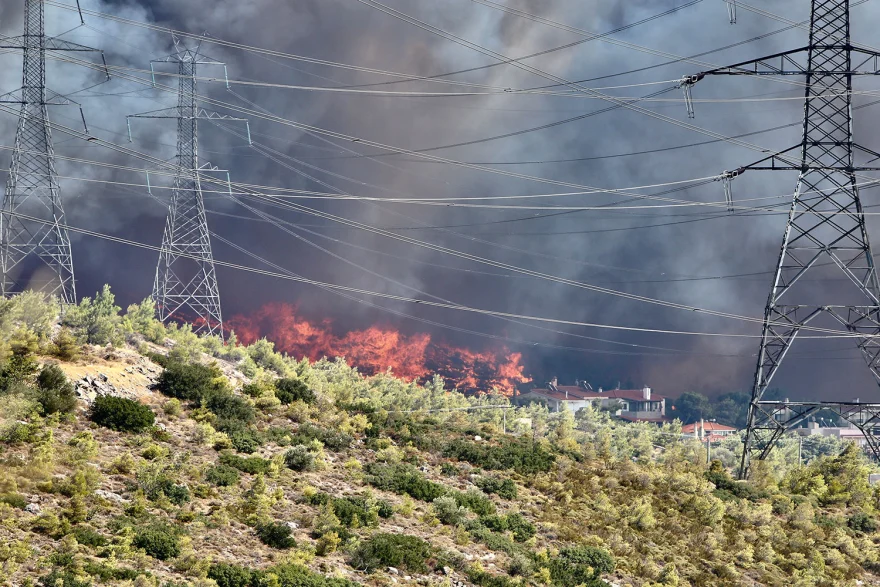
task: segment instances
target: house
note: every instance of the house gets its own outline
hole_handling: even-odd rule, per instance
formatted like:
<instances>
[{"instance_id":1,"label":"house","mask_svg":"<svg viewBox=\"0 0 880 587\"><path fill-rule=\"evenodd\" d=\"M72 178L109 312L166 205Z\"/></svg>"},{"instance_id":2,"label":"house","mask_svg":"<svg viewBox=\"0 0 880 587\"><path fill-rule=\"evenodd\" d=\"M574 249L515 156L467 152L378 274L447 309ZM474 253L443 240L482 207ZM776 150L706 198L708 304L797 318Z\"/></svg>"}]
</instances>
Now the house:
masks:
<instances>
[{"instance_id":1,"label":"house","mask_svg":"<svg viewBox=\"0 0 880 587\"><path fill-rule=\"evenodd\" d=\"M539 401L546 404L551 411L569 410L575 413L580 409L590 406L594 408L614 408L614 414L626 420L660 422L668 421L665 415L666 398L652 392L651 387L645 387L639 390L622 390L618 389L605 391L600 387L596 392L587 382L578 382L573 386L558 385L556 377L543 388L535 388L517 397L521 401Z\"/></svg>"},{"instance_id":2,"label":"house","mask_svg":"<svg viewBox=\"0 0 880 587\"><path fill-rule=\"evenodd\" d=\"M686 436L692 436L699 439L711 442L718 442L729 436L737 434L738 430L736 428L728 426L712 421L707 422L701 419L699 422L688 424L682 427L682 434Z\"/></svg>"},{"instance_id":3,"label":"house","mask_svg":"<svg viewBox=\"0 0 880 587\"><path fill-rule=\"evenodd\" d=\"M796 434L802 436L810 436L814 435L831 436L836 437L842 440L849 440L854 442L859 446L863 448L867 446L867 441L862 431L854 425L850 425L845 427L829 426L821 426L815 422L808 422L805 426L792 429Z\"/></svg>"}]
</instances>

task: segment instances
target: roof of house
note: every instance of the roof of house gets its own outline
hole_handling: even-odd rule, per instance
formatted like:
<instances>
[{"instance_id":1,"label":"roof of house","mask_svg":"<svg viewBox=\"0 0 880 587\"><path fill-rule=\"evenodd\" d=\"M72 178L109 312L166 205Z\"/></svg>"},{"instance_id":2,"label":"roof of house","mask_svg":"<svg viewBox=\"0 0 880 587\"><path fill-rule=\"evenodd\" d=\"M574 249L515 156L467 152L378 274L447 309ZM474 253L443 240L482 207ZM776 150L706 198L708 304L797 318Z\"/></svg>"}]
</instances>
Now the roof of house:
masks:
<instances>
[{"instance_id":1,"label":"roof of house","mask_svg":"<svg viewBox=\"0 0 880 587\"><path fill-rule=\"evenodd\" d=\"M554 390L543 388L534 388L528 393L532 393L557 400L566 401L578 401L600 399L619 399L633 401L644 401L643 390L605 390L601 392L595 391L591 391L579 386L564 386L560 385ZM650 401L662 401L665 397L652 391Z\"/></svg>"},{"instance_id":2,"label":"roof of house","mask_svg":"<svg viewBox=\"0 0 880 587\"><path fill-rule=\"evenodd\" d=\"M729 431L736 432L736 428L717 423L718 422L703 422L702 426L704 431L709 432L720 432ZM697 422L695 423L689 424L682 426L682 433L694 433L696 429L701 425Z\"/></svg>"}]
</instances>

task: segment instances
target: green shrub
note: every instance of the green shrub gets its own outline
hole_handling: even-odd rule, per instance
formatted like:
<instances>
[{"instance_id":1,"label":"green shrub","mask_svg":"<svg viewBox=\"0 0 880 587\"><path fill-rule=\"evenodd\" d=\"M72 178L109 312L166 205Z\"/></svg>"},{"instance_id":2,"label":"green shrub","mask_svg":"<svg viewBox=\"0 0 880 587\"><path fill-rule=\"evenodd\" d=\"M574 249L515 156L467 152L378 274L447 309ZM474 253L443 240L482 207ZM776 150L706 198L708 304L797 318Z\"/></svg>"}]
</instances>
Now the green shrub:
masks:
<instances>
[{"instance_id":1,"label":"green shrub","mask_svg":"<svg viewBox=\"0 0 880 587\"><path fill-rule=\"evenodd\" d=\"M98 563L89 561L84 563L83 570L86 574L99 578L101 582L120 581L131 581L140 575L145 573L131 569L116 567L104 562ZM67 587L66 581L63 587Z\"/></svg>"},{"instance_id":2,"label":"green shrub","mask_svg":"<svg viewBox=\"0 0 880 587\"><path fill-rule=\"evenodd\" d=\"M495 504L484 494L477 490L472 489L465 492L454 492L453 496L458 505L465 507L479 516L484 516L494 514L496 510Z\"/></svg>"},{"instance_id":3,"label":"green shrub","mask_svg":"<svg viewBox=\"0 0 880 587\"><path fill-rule=\"evenodd\" d=\"M858 532L869 533L874 533L877 529L877 524L874 518L864 512L858 512L850 516L847 522L847 526L852 529Z\"/></svg>"},{"instance_id":4,"label":"green shrub","mask_svg":"<svg viewBox=\"0 0 880 587\"><path fill-rule=\"evenodd\" d=\"M398 534L379 533L361 542L352 554L350 563L354 568L370 572L378 568L393 567L406 570L415 573L426 573L429 569L427 561L432 558L434 549L429 543L417 537Z\"/></svg>"},{"instance_id":5,"label":"green shrub","mask_svg":"<svg viewBox=\"0 0 880 587\"><path fill-rule=\"evenodd\" d=\"M101 547L105 546L109 543L106 537L94 530L94 529L87 526L78 526L74 529L73 534L79 544L91 547Z\"/></svg>"},{"instance_id":6,"label":"green shrub","mask_svg":"<svg viewBox=\"0 0 880 587\"><path fill-rule=\"evenodd\" d=\"M211 565L207 577L215 581L219 587L358 587L356 583L341 578L329 577L316 573L301 565L292 563L284 563L263 569L251 569L237 565L222 563Z\"/></svg>"},{"instance_id":7,"label":"green shrub","mask_svg":"<svg viewBox=\"0 0 880 587\"><path fill-rule=\"evenodd\" d=\"M508 528L513 534L516 541L520 542L524 542L532 538L536 533L536 529L534 525L523 517L518 511L507 515L506 517L506 521Z\"/></svg>"},{"instance_id":8,"label":"green shrub","mask_svg":"<svg viewBox=\"0 0 880 587\"><path fill-rule=\"evenodd\" d=\"M118 431L141 432L153 426L155 419L155 415L149 407L131 399L112 396L98 396L93 403L90 416L91 420L102 426Z\"/></svg>"},{"instance_id":9,"label":"green shrub","mask_svg":"<svg viewBox=\"0 0 880 587\"><path fill-rule=\"evenodd\" d=\"M291 536L292 531L288 524L269 522L264 524L260 524L256 529L257 536L264 544L277 549L288 549L296 546L296 540Z\"/></svg>"},{"instance_id":10,"label":"green shrub","mask_svg":"<svg viewBox=\"0 0 880 587\"><path fill-rule=\"evenodd\" d=\"M500 575L493 575L480 568L470 568L467 573L468 579L475 585L482 587L518 587L521 583L506 576Z\"/></svg>"},{"instance_id":11,"label":"green shrub","mask_svg":"<svg viewBox=\"0 0 880 587\"><path fill-rule=\"evenodd\" d=\"M162 494L172 503L176 505L182 505L190 500L190 493L187 485L177 484L166 473L152 474L148 474L138 473L138 479L139 483L147 499L154 501L158 500Z\"/></svg>"},{"instance_id":12,"label":"green shrub","mask_svg":"<svg viewBox=\"0 0 880 587\"><path fill-rule=\"evenodd\" d=\"M198 363L186 364L175 362L168 362L156 383L156 389L167 396L183 400L200 401L224 387L221 382L223 376L219 369L213 366L206 366Z\"/></svg>"},{"instance_id":13,"label":"green shrub","mask_svg":"<svg viewBox=\"0 0 880 587\"><path fill-rule=\"evenodd\" d=\"M301 472L310 469L314 463L314 456L306 446L298 445L289 449L284 456L284 460L287 467L295 471Z\"/></svg>"},{"instance_id":14,"label":"green shrub","mask_svg":"<svg viewBox=\"0 0 880 587\"><path fill-rule=\"evenodd\" d=\"M298 430L292 437L291 444L308 444L313 440L318 440L329 450L336 452L343 450L349 447L353 441L352 436L343 432L321 428L307 423L300 425Z\"/></svg>"},{"instance_id":15,"label":"green shrub","mask_svg":"<svg viewBox=\"0 0 880 587\"><path fill-rule=\"evenodd\" d=\"M561 550L558 557L552 560L550 566L551 576L555 584L565 587L575 587L581 585L593 586L598 587L605 584L600 578L601 574L612 572L616 566L610 554L601 549L588 546L573 546Z\"/></svg>"},{"instance_id":16,"label":"green shrub","mask_svg":"<svg viewBox=\"0 0 880 587\"><path fill-rule=\"evenodd\" d=\"M260 572L260 580L253 582L254 587L268 587L272 585L266 578L267 573L277 577L278 587L359 587L358 583L353 582L343 578L329 577L316 573L301 565L293 563L283 563L269 568L264 572Z\"/></svg>"},{"instance_id":17,"label":"green shrub","mask_svg":"<svg viewBox=\"0 0 880 587\"><path fill-rule=\"evenodd\" d=\"M435 515L444 524L455 526L461 524L467 518L467 509L460 506L456 499L451 496L442 496L433 500L432 507Z\"/></svg>"},{"instance_id":18,"label":"green shrub","mask_svg":"<svg viewBox=\"0 0 880 587\"><path fill-rule=\"evenodd\" d=\"M27 505L27 499L22 495L17 493L11 492L0 494L0 503L4 503L9 505L15 508L23 510Z\"/></svg>"},{"instance_id":19,"label":"green shrub","mask_svg":"<svg viewBox=\"0 0 880 587\"><path fill-rule=\"evenodd\" d=\"M487 494L495 494L504 499L512 500L517 498L517 486L510 478L501 479L493 477L483 476L476 479L476 485Z\"/></svg>"},{"instance_id":20,"label":"green shrub","mask_svg":"<svg viewBox=\"0 0 880 587\"><path fill-rule=\"evenodd\" d=\"M22 349L20 348L15 350L0 370L0 392L7 393L11 391L18 383L27 386L31 386L35 384L37 374L39 371L39 365L30 349Z\"/></svg>"},{"instance_id":21,"label":"green shrub","mask_svg":"<svg viewBox=\"0 0 880 587\"><path fill-rule=\"evenodd\" d=\"M72 572L68 570L55 569L45 576L40 579L39 584L42 587L58 587L58 585L63 585L63 587L91 587L91 582L86 580L81 580Z\"/></svg>"},{"instance_id":22,"label":"green shrub","mask_svg":"<svg viewBox=\"0 0 880 587\"><path fill-rule=\"evenodd\" d=\"M372 463L367 466L367 482L380 489L408 495L416 499L424 501L431 501L446 494L448 491L444 486L425 479L423 475L411 466L402 464L390 464Z\"/></svg>"},{"instance_id":23,"label":"green shrub","mask_svg":"<svg viewBox=\"0 0 880 587\"><path fill-rule=\"evenodd\" d=\"M526 438L503 439L500 444L494 445L487 443L477 443L459 439L455 439L447 445L444 451L445 456L467 462L485 469L512 469L523 475L530 475L549 471L555 460L555 455L539 443Z\"/></svg>"},{"instance_id":24,"label":"green shrub","mask_svg":"<svg viewBox=\"0 0 880 587\"><path fill-rule=\"evenodd\" d=\"M205 406L221 420L227 420L238 421L244 423L249 423L253 421L255 416L255 412L251 403L244 398L233 394L225 389L221 389L209 393L204 397L205 401Z\"/></svg>"},{"instance_id":25,"label":"green shrub","mask_svg":"<svg viewBox=\"0 0 880 587\"><path fill-rule=\"evenodd\" d=\"M295 401L301 401L307 404L314 404L317 398L312 390L302 381L298 379L288 378L282 378L275 381L275 395L282 404L289 404Z\"/></svg>"},{"instance_id":26,"label":"green shrub","mask_svg":"<svg viewBox=\"0 0 880 587\"><path fill-rule=\"evenodd\" d=\"M250 587L252 579L252 571L248 568L237 565L222 563L210 565L207 577L215 581L219 587Z\"/></svg>"},{"instance_id":27,"label":"green shrub","mask_svg":"<svg viewBox=\"0 0 880 587\"><path fill-rule=\"evenodd\" d=\"M270 471L271 465L271 461L258 457L244 457L228 452L220 455L220 463L234 468L242 472L255 475L258 474L266 474Z\"/></svg>"},{"instance_id":28,"label":"green shrub","mask_svg":"<svg viewBox=\"0 0 880 587\"><path fill-rule=\"evenodd\" d=\"M180 552L179 538L173 529L166 526L158 525L154 525L138 529L136 533L132 544L136 547L142 549L149 555L159 560L167 560L179 556Z\"/></svg>"},{"instance_id":29,"label":"green shrub","mask_svg":"<svg viewBox=\"0 0 880 587\"><path fill-rule=\"evenodd\" d=\"M47 365L41 371L37 379L37 391L35 399L40 404L43 414L47 415L57 413L72 413L76 407L77 399L74 387L68 380L64 372L57 365Z\"/></svg>"},{"instance_id":30,"label":"green shrub","mask_svg":"<svg viewBox=\"0 0 880 587\"><path fill-rule=\"evenodd\" d=\"M347 528L351 528L359 526L366 526L373 527L378 526L379 520L379 509L376 504L372 503L365 497L348 496L346 497L333 499L333 505L334 513L340 521L341 524Z\"/></svg>"},{"instance_id":31,"label":"green shrub","mask_svg":"<svg viewBox=\"0 0 880 587\"><path fill-rule=\"evenodd\" d=\"M237 469L225 464L219 464L208 469L205 474L205 479L210 483L216 486L230 486L238 483L240 476L239 472Z\"/></svg>"},{"instance_id":32,"label":"green shrub","mask_svg":"<svg viewBox=\"0 0 880 587\"><path fill-rule=\"evenodd\" d=\"M75 337L68 327L61 328L56 336L50 349L52 355L64 361L73 361L80 355L80 346Z\"/></svg>"},{"instance_id":33,"label":"green shrub","mask_svg":"<svg viewBox=\"0 0 880 587\"><path fill-rule=\"evenodd\" d=\"M256 431L248 429L231 431L227 433L233 447L236 451L247 454L251 454L259 449L263 443L262 439Z\"/></svg>"}]
</instances>

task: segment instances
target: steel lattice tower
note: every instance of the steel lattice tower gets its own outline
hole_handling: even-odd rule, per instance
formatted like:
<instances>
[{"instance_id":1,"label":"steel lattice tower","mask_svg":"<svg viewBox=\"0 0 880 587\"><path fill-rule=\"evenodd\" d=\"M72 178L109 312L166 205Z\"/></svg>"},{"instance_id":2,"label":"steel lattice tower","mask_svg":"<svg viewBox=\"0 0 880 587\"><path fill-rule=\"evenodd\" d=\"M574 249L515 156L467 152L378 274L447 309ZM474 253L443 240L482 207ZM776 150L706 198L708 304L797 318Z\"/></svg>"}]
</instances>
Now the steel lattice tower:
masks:
<instances>
[{"instance_id":1,"label":"steel lattice tower","mask_svg":"<svg viewBox=\"0 0 880 587\"><path fill-rule=\"evenodd\" d=\"M97 51L91 48L45 35L45 12L43 0L24 0L24 35L0 39L0 48L21 50L23 54L23 82L20 90L0 96L0 103L20 104L20 114L15 138L13 154L0 213L0 289L4 296L20 292L30 286L34 271L27 262L35 257L42 266L47 266L54 276L43 290L60 297L65 304L76 302L74 273L70 241L65 224L65 217L56 172L47 106L71 104L69 100L51 91L51 99L47 99L46 76L46 51Z\"/></svg>"},{"instance_id":2,"label":"steel lattice tower","mask_svg":"<svg viewBox=\"0 0 880 587\"><path fill-rule=\"evenodd\" d=\"M198 119L229 120L243 120L206 111L198 107L197 82L197 65L224 65L220 62L204 58L198 48L188 49L175 37L176 53L151 62L151 69L153 63L176 63L178 67L178 107L132 115L128 118L172 118L177 120L177 141L176 172L153 289L153 294L160 320L177 319L191 322L195 332L223 336L220 297L204 204L200 179L201 170L212 169L209 165L200 165L198 154Z\"/></svg>"},{"instance_id":3,"label":"steel lattice tower","mask_svg":"<svg viewBox=\"0 0 880 587\"><path fill-rule=\"evenodd\" d=\"M880 289L857 186L857 174L861 171L876 171L878 167L858 166L854 157L860 153L874 159L880 155L853 142L852 93L854 75L878 75L878 52L851 44L849 0L812 0L809 41L807 46L687 77L682 84L689 99L690 87L707 75L770 75L803 76L806 85L802 140L797 145L724 175L726 182L748 170L796 170L800 173L788 217L772 286L766 306L740 474L746 477L752 456L764 459L783 433L817 411L831 406L843 415L865 412L855 402L847 405L816 402L765 402L761 399L799 333L819 316L828 316L852 333L876 380L880 381ZM816 277L822 265L832 266L853 285L858 305L829 305L803 277L809 273ZM852 421L862 429L876 454L880 446L873 436L876 417L862 415Z\"/></svg>"}]
</instances>

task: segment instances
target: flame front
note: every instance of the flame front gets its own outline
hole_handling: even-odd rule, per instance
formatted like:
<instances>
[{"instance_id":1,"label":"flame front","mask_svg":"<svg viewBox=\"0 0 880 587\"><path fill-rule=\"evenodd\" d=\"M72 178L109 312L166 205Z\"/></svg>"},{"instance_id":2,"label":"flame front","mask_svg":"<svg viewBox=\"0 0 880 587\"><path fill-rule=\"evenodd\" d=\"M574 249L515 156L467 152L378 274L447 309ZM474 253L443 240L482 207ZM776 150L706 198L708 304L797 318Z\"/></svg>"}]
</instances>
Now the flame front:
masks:
<instances>
[{"instance_id":1,"label":"flame front","mask_svg":"<svg viewBox=\"0 0 880 587\"><path fill-rule=\"evenodd\" d=\"M390 369L398 378L423 380L437 373L459 390L488 392L494 388L507 395L512 395L517 384L529 381L524 372L521 353L511 352L505 347L494 351L476 352L433 340L429 333L406 335L389 326L372 326L364 330L351 331L343 335L333 335L330 320L314 322L297 315L297 310L292 304L270 303L251 315L237 315L226 321L226 328L234 331L241 343L250 344L263 336L275 343L276 349L295 357L307 357L312 360L340 356L367 374L375 374Z\"/></svg>"}]
</instances>

